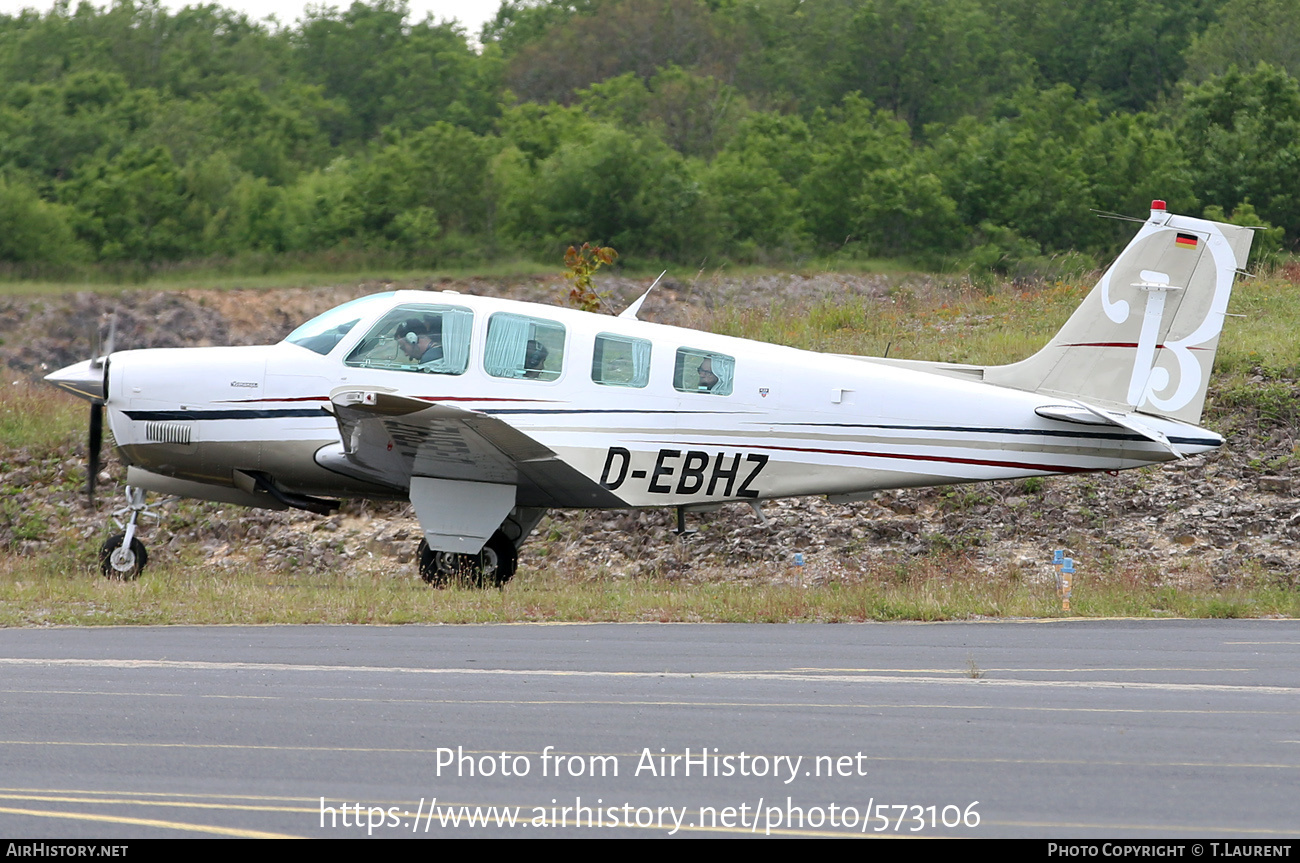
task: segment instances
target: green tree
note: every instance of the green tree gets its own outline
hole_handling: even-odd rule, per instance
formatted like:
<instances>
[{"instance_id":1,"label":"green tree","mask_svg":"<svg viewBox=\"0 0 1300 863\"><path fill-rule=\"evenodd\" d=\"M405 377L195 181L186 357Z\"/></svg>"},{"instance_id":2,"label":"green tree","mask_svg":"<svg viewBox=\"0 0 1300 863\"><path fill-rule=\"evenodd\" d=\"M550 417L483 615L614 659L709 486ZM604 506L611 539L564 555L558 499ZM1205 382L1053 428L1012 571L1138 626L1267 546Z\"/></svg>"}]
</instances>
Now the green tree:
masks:
<instances>
[{"instance_id":1,"label":"green tree","mask_svg":"<svg viewBox=\"0 0 1300 863\"><path fill-rule=\"evenodd\" d=\"M285 221L282 217L284 192L282 188L271 186L265 178L241 174L221 200L221 206L204 218L201 249L206 254L218 253L235 256L248 252L282 252L288 249Z\"/></svg>"},{"instance_id":2,"label":"green tree","mask_svg":"<svg viewBox=\"0 0 1300 863\"><path fill-rule=\"evenodd\" d=\"M813 144L812 133L807 122L797 115L782 114L775 112L755 112L746 116L727 145L727 152L751 155L760 159L777 172L786 184L798 188L811 167L813 156Z\"/></svg>"},{"instance_id":3,"label":"green tree","mask_svg":"<svg viewBox=\"0 0 1300 863\"><path fill-rule=\"evenodd\" d=\"M391 141L355 170L355 183L351 192L354 209L360 214L362 233L391 246L429 250L436 247L438 238L445 235L477 236L485 238L492 232L493 197L490 185L490 163L501 145L498 139L478 136L466 129L446 123L437 123L407 137L394 133Z\"/></svg>"},{"instance_id":4,"label":"green tree","mask_svg":"<svg viewBox=\"0 0 1300 863\"><path fill-rule=\"evenodd\" d=\"M917 133L930 123L953 120L967 113L983 111L994 96L1010 92L1016 83L1028 80L1027 64L1018 52L1006 49L982 4L959 0L871 0L856 5L843 27L818 33L808 46L812 51L806 58L811 68L820 69L823 92L820 103L837 102L851 92L858 92L879 107L900 117Z\"/></svg>"},{"instance_id":5,"label":"green tree","mask_svg":"<svg viewBox=\"0 0 1300 863\"><path fill-rule=\"evenodd\" d=\"M1085 130L1082 143L1084 168L1091 179L1092 199L1099 210L1139 217L1147 213L1150 201L1156 199L1166 200L1171 211L1195 214L1201 205L1195 190L1190 163L1177 137L1162 118L1148 113L1131 114L1114 113ZM1093 235L1098 251L1116 252L1126 244L1132 233L1130 226L1119 220L1097 220L1093 227L1104 232L1105 240L1098 233Z\"/></svg>"},{"instance_id":6,"label":"green tree","mask_svg":"<svg viewBox=\"0 0 1300 863\"><path fill-rule=\"evenodd\" d=\"M33 189L19 182L8 181L0 175L0 262L25 264L30 263L61 265L83 260L86 250L76 241L71 225L71 212L67 208L43 202Z\"/></svg>"},{"instance_id":7,"label":"green tree","mask_svg":"<svg viewBox=\"0 0 1300 863\"><path fill-rule=\"evenodd\" d=\"M538 252L590 241L622 248L624 254L637 253L655 257L680 258L699 246L700 188L681 157L657 139L639 137L605 124L594 125L585 139L567 142L529 173L517 149L498 170L503 182L499 213L503 231L514 240Z\"/></svg>"},{"instance_id":8,"label":"green tree","mask_svg":"<svg viewBox=\"0 0 1300 863\"><path fill-rule=\"evenodd\" d=\"M810 124L812 141L809 167L801 183L801 207L813 236L819 242L837 245L850 241L855 233L855 208L853 201L868 175L908 159L912 150L908 126L888 112L876 110L872 103L855 93L843 99L842 105L829 112L816 114Z\"/></svg>"},{"instance_id":9,"label":"green tree","mask_svg":"<svg viewBox=\"0 0 1300 863\"><path fill-rule=\"evenodd\" d=\"M70 0L58 0L46 15L24 14L16 27L0 29L8 38L0 38L0 81L46 83L77 72L101 71L120 75L132 89L151 89L184 98L225 88L231 78L255 77L261 87L274 87L284 75L287 41L283 33L273 33L244 15L213 4L186 7L173 14L158 0L114 0L106 9L79 2L73 10Z\"/></svg>"},{"instance_id":10,"label":"green tree","mask_svg":"<svg viewBox=\"0 0 1300 863\"><path fill-rule=\"evenodd\" d=\"M814 239L834 248L852 243L872 255L914 255L932 248L943 248L954 242L956 204L945 195L939 180L917 162L918 152L906 123L854 93L832 112L816 114L809 125L811 133L809 167L800 184L802 210Z\"/></svg>"},{"instance_id":11,"label":"green tree","mask_svg":"<svg viewBox=\"0 0 1300 863\"><path fill-rule=\"evenodd\" d=\"M187 193L180 173L164 148L156 147L148 150L130 146L111 159L98 158L87 165L62 190L64 200L75 208L77 215L76 226L79 236L89 243L99 260L147 263L178 259L194 251L203 225L192 222L193 212L187 206Z\"/></svg>"},{"instance_id":12,"label":"green tree","mask_svg":"<svg viewBox=\"0 0 1300 863\"><path fill-rule=\"evenodd\" d=\"M1281 68L1294 78L1300 78L1300 0L1228 0L1218 12L1217 20L1208 25L1187 50L1185 81L1200 83L1211 77L1226 74L1231 66L1240 69L1255 69L1261 61Z\"/></svg>"},{"instance_id":13,"label":"green tree","mask_svg":"<svg viewBox=\"0 0 1300 863\"><path fill-rule=\"evenodd\" d=\"M1277 67L1262 64L1248 74L1232 68L1227 73L1186 90L1177 113L1176 131L1190 162L1194 185L1203 202L1230 213L1248 200L1265 220L1284 229L1289 239L1300 237L1300 82Z\"/></svg>"},{"instance_id":14,"label":"green tree","mask_svg":"<svg viewBox=\"0 0 1300 863\"><path fill-rule=\"evenodd\" d=\"M577 15L589 15L594 14L601 0L502 0L494 18L483 26L480 36L481 42L498 46L506 57L512 56L528 44L541 40L549 31L568 22Z\"/></svg>"},{"instance_id":15,"label":"green tree","mask_svg":"<svg viewBox=\"0 0 1300 863\"><path fill-rule=\"evenodd\" d=\"M321 167L328 162L331 153L325 127L345 111L341 105L324 100L319 88L304 86L283 92L274 101L245 78L222 90L183 101L169 99L134 138L141 146L165 146L179 164L201 160L214 153L226 152L240 169L278 185L288 184L302 171Z\"/></svg>"},{"instance_id":16,"label":"green tree","mask_svg":"<svg viewBox=\"0 0 1300 863\"><path fill-rule=\"evenodd\" d=\"M579 90L629 72L646 81L671 64L725 81L738 50L735 38L719 27L704 0L610 0L592 6L588 14L579 14L547 30L544 36L520 47L508 60L504 83L522 100L570 104Z\"/></svg>"},{"instance_id":17,"label":"green tree","mask_svg":"<svg viewBox=\"0 0 1300 863\"><path fill-rule=\"evenodd\" d=\"M544 106L529 102L525 102L505 109L498 123L499 132L504 144L517 148L531 169L555 153L563 143L583 139L596 124L580 107L564 107L554 103Z\"/></svg>"},{"instance_id":18,"label":"green tree","mask_svg":"<svg viewBox=\"0 0 1300 863\"><path fill-rule=\"evenodd\" d=\"M1203 214L1204 218L1255 229L1248 265L1253 265L1258 263L1275 264L1282 258L1284 234L1283 228L1271 226L1256 213L1254 207L1246 200L1229 215L1216 205L1207 206Z\"/></svg>"},{"instance_id":19,"label":"green tree","mask_svg":"<svg viewBox=\"0 0 1300 863\"><path fill-rule=\"evenodd\" d=\"M676 66L670 66L645 81L632 72L596 84L578 93L579 103L583 110L595 118L616 123L627 129L649 129L684 156L712 157L726 143L747 111L745 101L736 90L709 76L695 75Z\"/></svg>"},{"instance_id":20,"label":"green tree","mask_svg":"<svg viewBox=\"0 0 1300 863\"><path fill-rule=\"evenodd\" d=\"M295 38L294 58L308 81L322 84L326 97L338 99L347 106L347 113L332 129L334 143L369 140L389 124L409 131L442 120L486 132L492 123L498 102L495 67L485 71L483 65L494 63L495 51L481 58L470 49L463 33L451 24L437 24L430 18L413 25L406 24L410 13L404 0L375 0L371 6L357 0L345 12L329 7L311 7Z\"/></svg>"},{"instance_id":21,"label":"green tree","mask_svg":"<svg viewBox=\"0 0 1300 863\"><path fill-rule=\"evenodd\" d=\"M324 250L359 245L363 230L364 215L358 206L359 196L355 193L356 175L352 161L339 158L323 169L302 175L290 186L285 189L274 217L282 227L284 250L295 252Z\"/></svg>"},{"instance_id":22,"label":"green tree","mask_svg":"<svg viewBox=\"0 0 1300 863\"><path fill-rule=\"evenodd\" d=\"M1160 97L1171 92L1184 71L1184 53L1194 37L1209 24L1222 0L1099 0L1080 4L1065 0L1002 0L986 5L995 22L993 32L1017 46L1033 61L1040 88L1066 84L1086 97L1096 99L1103 110L1138 110L1154 106Z\"/></svg>"},{"instance_id":23,"label":"green tree","mask_svg":"<svg viewBox=\"0 0 1300 863\"><path fill-rule=\"evenodd\" d=\"M91 71L75 73L49 84L17 84L7 89L0 97L0 164L17 168L36 179L42 191L48 193L57 182L69 179L79 167L94 156L116 154L149 124L160 108L160 99L153 90L131 90L124 79L116 73Z\"/></svg>"},{"instance_id":24,"label":"green tree","mask_svg":"<svg viewBox=\"0 0 1300 863\"><path fill-rule=\"evenodd\" d=\"M862 185L851 200L854 210L852 228L866 250L873 255L904 256L933 261L942 260L962 245L966 232L957 220L955 202L946 195L941 181L916 161L912 160L873 171L862 178Z\"/></svg>"},{"instance_id":25,"label":"green tree","mask_svg":"<svg viewBox=\"0 0 1300 863\"><path fill-rule=\"evenodd\" d=\"M769 162L753 151L724 152L710 164L704 174L703 184L710 228L705 239L723 252L745 258L756 258L759 252L787 252L800 244L804 236L803 219L799 211L799 194L797 189L786 182Z\"/></svg>"},{"instance_id":26,"label":"green tree","mask_svg":"<svg viewBox=\"0 0 1300 863\"><path fill-rule=\"evenodd\" d=\"M965 117L938 140L926 159L957 206L957 216L964 225L975 226L986 223L1012 229L1046 249L1089 249L1105 243L1105 229L1081 216L1097 205L1093 184L1088 133L1102 119L1095 101L1080 101L1066 84L1044 91L1022 90L1006 107L1005 116L986 123Z\"/></svg>"}]
</instances>

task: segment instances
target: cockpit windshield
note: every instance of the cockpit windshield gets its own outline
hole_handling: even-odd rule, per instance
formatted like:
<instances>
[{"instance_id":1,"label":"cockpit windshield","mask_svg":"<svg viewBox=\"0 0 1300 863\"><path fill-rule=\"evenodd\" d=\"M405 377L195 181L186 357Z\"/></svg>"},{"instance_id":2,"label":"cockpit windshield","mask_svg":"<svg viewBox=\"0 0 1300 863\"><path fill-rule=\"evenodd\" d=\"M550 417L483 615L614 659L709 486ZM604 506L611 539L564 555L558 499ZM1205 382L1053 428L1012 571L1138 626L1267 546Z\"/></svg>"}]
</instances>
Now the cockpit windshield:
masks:
<instances>
[{"instance_id":1,"label":"cockpit windshield","mask_svg":"<svg viewBox=\"0 0 1300 863\"><path fill-rule=\"evenodd\" d=\"M394 292L387 292L350 301L318 316L301 325L287 336L283 341L303 347L322 355L327 355L360 320L370 318L381 309L391 305Z\"/></svg>"}]
</instances>

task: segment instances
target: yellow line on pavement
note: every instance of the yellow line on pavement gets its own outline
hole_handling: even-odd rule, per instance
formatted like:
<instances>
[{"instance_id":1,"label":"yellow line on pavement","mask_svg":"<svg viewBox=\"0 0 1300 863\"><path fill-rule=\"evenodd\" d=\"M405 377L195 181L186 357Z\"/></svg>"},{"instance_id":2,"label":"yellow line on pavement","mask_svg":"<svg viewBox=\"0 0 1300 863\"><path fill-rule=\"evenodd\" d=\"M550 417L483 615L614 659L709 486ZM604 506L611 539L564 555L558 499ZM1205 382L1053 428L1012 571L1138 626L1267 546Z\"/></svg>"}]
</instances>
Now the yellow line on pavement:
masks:
<instances>
[{"instance_id":1,"label":"yellow line on pavement","mask_svg":"<svg viewBox=\"0 0 1300 863\"><path fill-rule=\"evenodd\" d=\"M21 815L118 824L200 833L241 838L284 839L304 838L293 835L207 825L149 819L142 819L109 815L0 807L0 814Z\"/></svg>"}]
</instances>

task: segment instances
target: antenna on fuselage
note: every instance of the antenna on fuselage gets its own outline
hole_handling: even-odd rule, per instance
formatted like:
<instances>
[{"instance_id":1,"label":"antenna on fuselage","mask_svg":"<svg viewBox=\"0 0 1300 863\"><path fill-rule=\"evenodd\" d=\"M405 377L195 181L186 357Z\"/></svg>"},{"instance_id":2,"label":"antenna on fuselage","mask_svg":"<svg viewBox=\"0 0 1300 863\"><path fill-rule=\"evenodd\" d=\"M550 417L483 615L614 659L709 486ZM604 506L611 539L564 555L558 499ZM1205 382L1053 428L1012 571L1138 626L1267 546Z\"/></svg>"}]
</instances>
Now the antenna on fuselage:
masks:
<instances>
[{"instance_id":1,"label":"antenna on fuselage","mask_svg":"<svg viewBox=\"0 0 1300 863\"><path fill-rule=\"evenodd\" d=\"M666 274L666 269L655 280L645 293L644 293L621 313L617 317L623 318L636 320L638 311L645 300L653 289Z\"/></svg>"}]
</instances>

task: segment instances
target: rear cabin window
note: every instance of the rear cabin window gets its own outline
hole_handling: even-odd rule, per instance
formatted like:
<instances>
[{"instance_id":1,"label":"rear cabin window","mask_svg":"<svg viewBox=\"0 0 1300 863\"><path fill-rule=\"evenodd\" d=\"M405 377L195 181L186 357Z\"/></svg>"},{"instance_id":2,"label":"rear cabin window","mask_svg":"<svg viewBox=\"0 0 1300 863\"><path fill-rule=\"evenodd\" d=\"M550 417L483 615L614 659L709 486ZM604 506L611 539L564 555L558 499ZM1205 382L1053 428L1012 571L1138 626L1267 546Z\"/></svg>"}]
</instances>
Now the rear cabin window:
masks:
<instances>
[{"instance_id":1,"label":"rear cabin window","mask_svg":"<svg viewBox=\"0 0 1300 863\"><path fill-rule=\"evenodd\" d=\"M730 356L688 348L680 348L676 355L674 378L674 388L680 391L694 393L706 393L726 396L733 392L735 360Z\"/></svg>"},{"instance_id":2,"label":"rear cabin window","mask_svg":"<svg viewBox=\"0 0 1300 863\"><path fill-rule=\"evenodd\" d=\"M474 313L466 308L442 305L404 304L387 313L365 336L344 362L350 366L440 374L461 375L467 370Z\"/></svg>"},{"instance_id":3,"label":"rear cabin window","mask_svg":"<svg viewBox=\"0 0 1300 863\"><path fill-rule=\"evenodd\" d=\"M592 380L598 384L608 386L643 388L648 385L651 351L651 342L647 340L602 333L595 338L592 368Z\"/></svg>"},{"instance_id":4,"label":"rear cabin window","mask_svg":"<svg viewBox=\"0 0 1300 863\"><path fill-rule=\"evenodd\" d=\"M563 325L552 321L508 313L496 313L489 318L484 360L484 370L494 377L550 381L557 379L562 372L566 330Z\"/></svg>"}]
</instances>

